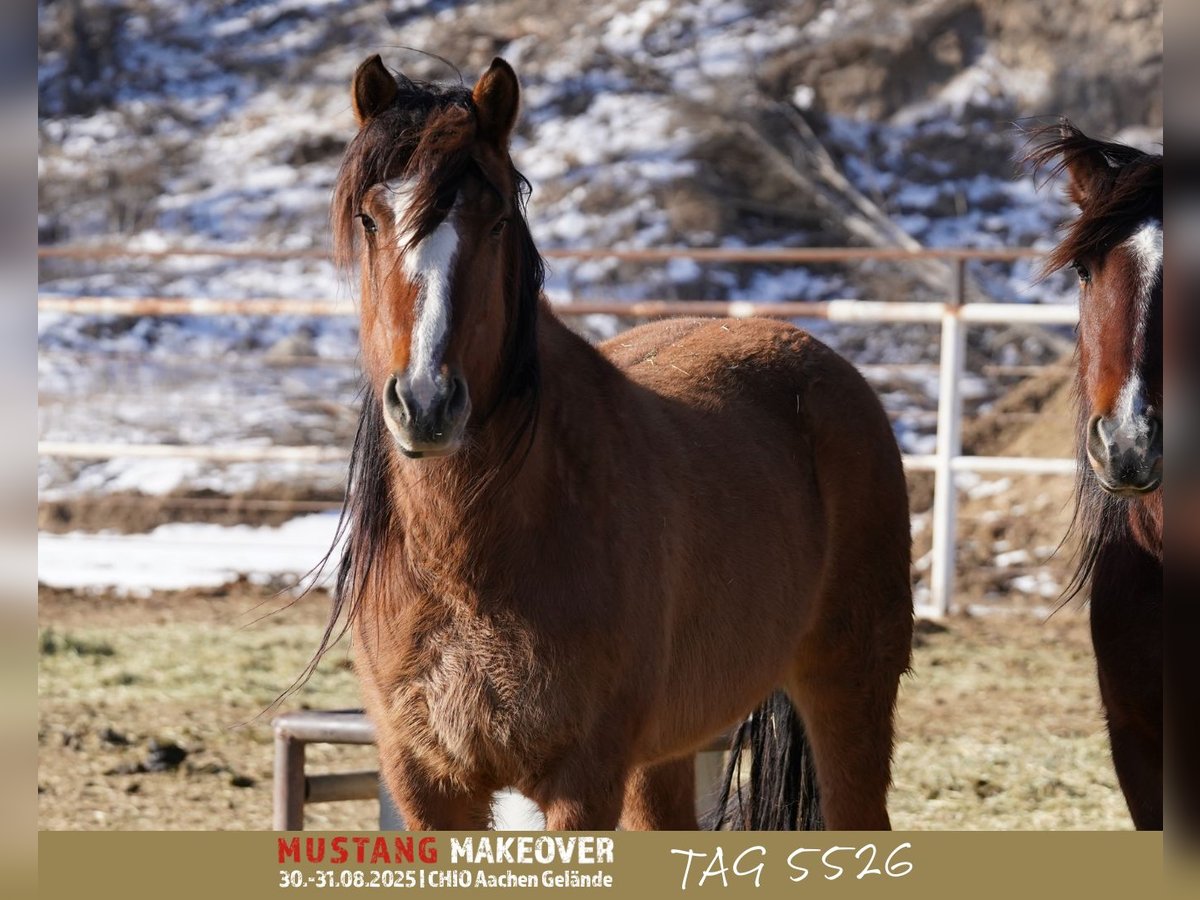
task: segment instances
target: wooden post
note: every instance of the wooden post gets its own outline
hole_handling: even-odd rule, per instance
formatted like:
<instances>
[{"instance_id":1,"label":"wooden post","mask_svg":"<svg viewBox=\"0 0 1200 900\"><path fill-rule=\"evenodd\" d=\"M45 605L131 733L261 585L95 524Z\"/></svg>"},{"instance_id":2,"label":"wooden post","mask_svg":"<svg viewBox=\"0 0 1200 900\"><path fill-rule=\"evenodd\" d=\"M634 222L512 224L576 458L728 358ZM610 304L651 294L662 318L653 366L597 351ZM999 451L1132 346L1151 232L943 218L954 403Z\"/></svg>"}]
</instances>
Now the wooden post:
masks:
<instances>
[{"instance_id":1,"label":"wooden post","mask_svg":"<svg viewBox=\"0 0 1200 900\"><path fill-rule=\"evenodd\" d=\"M705 749L695 755L695 799L697 813L703 823L703 818L715 808L720 795L721 782L724 776L726 753L722 750Z\"/></svg>"},{"instance_id":2,"label":"wooden post","mask_svg":"<svg viewBox=\"0 0 1200 900\"><path fill-rule=\"evenodd\" d=\"M931 608L921 611L939 618L947 615L951 608L954 586L956 558L956 521L957 499L953 466L961 451L961 380L965 350L965 330L961 315L965 290L966 260L957 260L954 302L947 305L943 313L941 336L933 508L931 562Z\"/></svg>"},{"instance_id":3,"label":"wooden post","mask_svg":"<svg viewBox=\"0 0 1200 900\"><path fill-rule=\"evenodd\" d=\"M306 784L305 779L305 743L295 739L284 729L277 726L275 732L275 769L273 811L273 829L284 831L297 831L303 829Z\"/></svg>"}]
</instances>

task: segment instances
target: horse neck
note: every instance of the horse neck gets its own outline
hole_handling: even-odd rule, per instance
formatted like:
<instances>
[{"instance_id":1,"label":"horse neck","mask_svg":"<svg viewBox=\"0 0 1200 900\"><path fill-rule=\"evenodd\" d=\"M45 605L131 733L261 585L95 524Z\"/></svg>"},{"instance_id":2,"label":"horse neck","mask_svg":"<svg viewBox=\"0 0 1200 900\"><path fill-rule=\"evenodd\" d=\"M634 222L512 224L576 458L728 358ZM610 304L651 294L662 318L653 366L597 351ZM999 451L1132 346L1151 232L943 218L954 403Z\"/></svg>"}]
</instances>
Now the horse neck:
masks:
<instances>
[{"instance_id":1,"label":"horse neck","mask_svg":"<svg viewBox=\"0 0 1200 900\"><path fill-rule=\"evenodd\" d=\"M396 456L393 463L391 502L407 559L444 578L469 572L486 581L492 567L511 568L526 554L538 552L538 532L559 520L557 513L567 496L577 503L581 491L603 491L605 486L595 483L596 432L590 425L598 405L619 395L624 378L593 346L569 330L544 303L538 318L538 348L541 376L537 394L505 401L472 435L469 446L446 459L413 461Z\"/></svg>"},{"instance_id":2,"label":"horse neck","mask_svg":"<svg viewBox=\"0 0 1200 900\"><path fill-rule=\"evenodd\" d=\"M1149 496L1129 502L1128 519L1130 536L1143 549L1161 562L1163 558L1163 521L1164 513L1162 492L1161 488Z\"/></svg>"},{"instance_id":3,"label":"horse neck","mask_svg":"<svg viewBox=\"0 0 1200 900\"><path fill-rule=\"evenodd\" d=\"M1083 542L1083 549L1075 579L1088 578L1098 553L1106 546L1125 547L1136 546L1161 563L1163 558L1163 501L1161 488L1147 496L1133 499L1118 499L1104 492L1088 471L1083 469L1089 464L1085 460L1080 462L1081 479L1077 487L1076 511L1072 527Z\"/></svg>"}]
</instances>

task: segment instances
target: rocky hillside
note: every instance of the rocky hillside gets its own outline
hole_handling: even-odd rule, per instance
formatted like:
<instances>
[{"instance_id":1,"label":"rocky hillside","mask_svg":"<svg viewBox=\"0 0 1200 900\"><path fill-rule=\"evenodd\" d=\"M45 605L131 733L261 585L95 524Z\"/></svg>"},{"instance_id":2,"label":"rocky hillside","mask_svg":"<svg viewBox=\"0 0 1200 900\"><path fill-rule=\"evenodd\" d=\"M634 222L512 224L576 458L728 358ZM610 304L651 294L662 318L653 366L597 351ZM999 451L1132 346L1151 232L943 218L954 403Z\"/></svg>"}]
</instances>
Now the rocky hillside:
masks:
<instances>
[{"instance_id":1,"label":"rocky hillside","mask_svg":"<svg viewBox=\"0 0 1200 900\"><path fill-rule=\"evenodd\" d=\"M192 0L43 0L39 5L39 236L42 243L122 241L138 247L226 244L296 248L325 248L328 195L342 148L354 129L347 88L356 63L374 51L414 78L472 80L497 53L512 62L523 81L524 108L513 156L535 186L529 216L541 246L1047 246L1067 211L1053 188L1041 190L1013 162L1021 144L1014 121L1066 113L1084 128L1149 146L1162 139L1162 8L1156 0L914 0L796 0L580 0L453 3L442 0ZM354 393L354 334L348 321L121 321L42 316L39 322L42 437L102 440L343 442ZM552 295L745 299L942 298L951 274L937 265L771 266L670 264L638 267L560 260L548 281ZM194 261L42 264L42 292L226 296L327 296L347 291L344 279L323 261ZM930 450L936 328L819 327L817 331L864 368L884 397L906 450ZM968 404L983 410L1010 384L986 367L1041 364L1061 356L1070 332L1012 328L972 330ZM69 484L93 490L152 484L171 490L180 474L113 462L83 466L43 460L42 491ZM1035 283L1032 263L974 265L969 276L978 297L1057 302L1073 291L1066 279ZM228 473L204 486L229 490ZM341 367L282 362L315 358ZM184 403L190 416L163 414Z\"/></svg>"},{"instance_id":2,"label":"rocky hillside","mask_svg":"<svg viewBox=\"0 0 1200 900\"><path fill-rule=\"evenodd\" d=\"M524 83L525 111L514 154L536 186L531 214L542 245L881 244L1025 244L1047 240L1063 211L1050 197L1035 197L1029 178L1014 178L1015 120L1064 113L1094 131L1153 142L1161 132L1162 10L1155 0L1030 0L1026 2L839 0L779 4L765 0L559 0L552 15L530 0L484 3L287 0L176 3L159 0L44 0L39 7L41 239L54 242L119 236L147 243L239 242L285 246L324 245L327 194L341 148L353 129L346 88L356 62L376 50L396 69L427 79L471 79L498 53L514 63ZM832 270L795 273L698 272L684 264L664 272L638 274L643 295L668 282L682 295L810 296L855 293L880 284L869 275ZM987 292L1011 298L1029 290L1028 266L981 275ZM574 285L613 282L611 269L593 265L572 273Z\"/></svg>"}]
</instances>

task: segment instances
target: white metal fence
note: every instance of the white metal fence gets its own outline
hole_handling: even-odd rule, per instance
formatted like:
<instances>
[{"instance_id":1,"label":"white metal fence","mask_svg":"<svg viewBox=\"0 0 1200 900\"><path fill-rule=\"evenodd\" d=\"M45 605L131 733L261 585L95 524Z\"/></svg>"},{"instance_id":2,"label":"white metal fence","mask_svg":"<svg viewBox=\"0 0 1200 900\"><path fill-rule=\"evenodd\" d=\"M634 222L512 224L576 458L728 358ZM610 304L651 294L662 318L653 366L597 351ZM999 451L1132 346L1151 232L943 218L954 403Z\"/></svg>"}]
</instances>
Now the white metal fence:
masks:
<instances>
[{"instance_id":1,"label":"white metal fence","mask_svg":"<svg viewBox=\"0 0 1200 900\"><path fill-rule=\"evenodd\" d=\"M817 319L846 323L941 323L939 378L935 454L904 456L906 470L934 472L930 599L917 613L938 618L951 611L954 587L957 497L955 474L959 472L1016 473L1066 475L1075 473L1074 459L1052 458L965 456L961 454L962 381L967 327L988 324L1075 324L1077 307L1064 305L965 303L966 265L973 260L1009 261L1038 255L1027 247L992 250L960 249L788 248L755 250L666 248L628 251L587 249L547 251L546 256L651 262L685 258L699 262L824 263L858 260L902 260L939 259L952 262L956 277L948 302L885 302L850 300L772 303L662 300L635 301L578 300L554 306L560 316L612 315L639 319L683 315ZM238 299L155 297L60 296L39 294L38 311L88 315L261 315L334 316L355 314L347 301L274 298ZM121 457L189 457L217 461L291 460L322 461L346 458L346 451L324 447L271 446L267 447L158 445L40 441L39 455L87 459ZM100 247L39 247L39 258L68 258L96 260L118 257L204 256L242 258L321 258L319 251L270 251L207 249L143 251Z\"/></svg>"}]
</instances>

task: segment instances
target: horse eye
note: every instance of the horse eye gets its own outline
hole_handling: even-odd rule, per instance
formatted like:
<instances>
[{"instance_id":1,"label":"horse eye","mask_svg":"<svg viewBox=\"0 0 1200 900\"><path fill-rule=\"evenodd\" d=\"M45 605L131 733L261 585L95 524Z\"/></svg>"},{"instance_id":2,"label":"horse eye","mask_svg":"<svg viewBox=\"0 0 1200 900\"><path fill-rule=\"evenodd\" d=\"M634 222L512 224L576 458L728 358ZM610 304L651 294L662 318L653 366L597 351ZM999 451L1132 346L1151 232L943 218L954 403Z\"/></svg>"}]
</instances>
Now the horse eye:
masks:
<instances>
[{"instance_id":1,"label":"horse eye","mask_svg":"<svg viewBox=\"0 0 1200 900\"><path fill-rule=\"evenodd\" d=\"M491 229L491 234L494 236L499 236L504 230L509 221L509 218L500 218Z\"/></svg>"},{"instance_id":2,"label":"horse eye","mask_svg":"<svg viewBox=\"0 0 1200 900\"><path fill-rule=\"evenodd\" d=\"M1091 273L1088 267L1082 263L1076 261L1071 263L1071 266L1075 271L1080 281L1086 284L1091 282Z\"/></svg>"},{"instance_id":3,"label":"horse eye","mask_svg":"<svg viewBox=\"0 0 1200 900\"><path fill-rule=\"evenodd\" d=\"M369 234L373 234L377 232L377 225L373 218L363 212L354 217L361 221L364 231Z\"/></svg>"}]
</instances>

